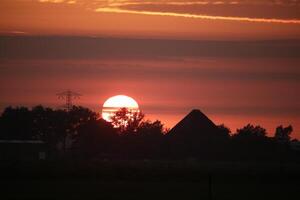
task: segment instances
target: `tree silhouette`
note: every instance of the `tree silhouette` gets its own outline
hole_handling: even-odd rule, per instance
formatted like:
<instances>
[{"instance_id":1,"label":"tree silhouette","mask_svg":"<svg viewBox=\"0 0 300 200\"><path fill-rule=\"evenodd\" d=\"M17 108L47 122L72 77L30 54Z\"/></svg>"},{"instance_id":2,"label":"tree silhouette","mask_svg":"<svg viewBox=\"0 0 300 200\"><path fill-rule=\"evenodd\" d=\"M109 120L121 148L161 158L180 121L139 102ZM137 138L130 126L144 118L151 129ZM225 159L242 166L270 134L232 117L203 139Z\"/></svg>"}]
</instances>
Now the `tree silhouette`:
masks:
<instances>
[{"instance_id":1,"label":"tree silhouette","mask_svg":"<svg viewBox=\"0 0 300 200\"><path fill-rule=\"evenodd\" d=\"M152 122L149 120L141 122L137 129L138 134L142 136L149 137L160 137L164 135L164 131L163 127L164 125L160 122L162 121L157 120L153 122Z\"/></svg>"},{"instance_id":2,"label":"tree silhouette","mask_svg":"<svg viewBox=\"0 0 300 200\"><path fill-rule=\"evenodd\" d=\"M164 128L162 123L158 120L157 120L153 122L149 120L141 122L141 123L137 129L137 134L139 141L139 145L138 149L143 152L143 157L145 158L158 157L161 155L164 135Z\"/></svg>"},{"instance_id":3,"label":"tree silhouette","mask_svg":"<svg viewBox=\"0 0 300 200\"><path fill-rule=\"evenodd\" d=\"M285 160L286 157L292 155L290 145L291 134L293 130L292 126L278 126L273 137L267 137L266 130L262 127L249 124L242 128L237 130L230 138L230 129L223 124L211 129L203 128L203 121L192 118L188 118L185 125L191 132L183 132L177 137L169 134L165 135L165 131L163 125L159 120L154 121L144 120L145 116L143 113L129 110L125 108L119 109L112 118L112 122L107 122L102 119L99 119L99 115L87 108L74 106L69 110L54 109L41 106L36 106L31 109L24 107L6 107L0 117L0 140L43 140L51 152L55 153L66 152L68 146L70 148L68 152L72 152L82 158L91 158L99 156L111 156L116 155L122 158L161 158L163 155L171 158L182 157L180 158L193 157L207 159L233 158L235 156L240 159L259 159L264 160L268 158Z\"/></svg>"},{"instance_id":4,"label":"tree silhouette","mask_svg":"<svg viewBox=\"0 0 300 200\"><path fill-rule=\"evenodd\" d=\"M113 128L112 124L102 119L94 120L94 119L78 126L77 129L77 133L74 138L73 150L75 150L77 155L78 155L82 158L89 158L96 155L100 156L108 153L113 151L114 144L117 144L117 133L115 128Z\"/></svg>"},{"instance_id":5,"label":"tree silhouette","mask_svg":"<svg viewBox=\"0 0 300 200\"><path fill-rule=\"evenodd\" d=\"M97 114L86 108L74 106L69 112L65 110L54 110L50 108L46 108L42 106L37 106L30 109L23 107L18 107L14 108L10 107L7 107L2 114L0 120L0 128L1 130L0 139L13 140L30 140L34 139L39 140L43 140L51 149L55 149L60 142L62 144L64 151L66 148L66 141L68 137L71 138L77 134L77 128L81 125L91 120L95 120L99 117Z\"/></svg>"},{"instance_id":6,"label":"tree silhouette","mask_svg":"<svg viewBox=\"0 0 300 200\"><path fill-rule=\"evenodd\" d=\"M277 127L274 135L275 140L276 140L280 142L289 142L291 138L290 136L293 130L293 127L290 125L286 127L283 127L282 125Z\"/></svg>"},{"instance_id":7,"label":"tree silhouette","mask_svg":"<svg viewBox=\"0 0 300 200\"><path fill-rule=\"evenodd\" d=\"M262 160L275 159L278 155L277 145L274 142L270 137L267 137L267 134L266 129L260 126L256 126L249 124L244 127L240 129L237 129L237 132L232 136L231 145L233 155L235 155L238 160L256 160L254 161Z\"/></svg>"},{"instance_id":8,"label":"tree silhouette","mask_svg":"<svg viewBox=\"0 0 300 200\"><path fill-rule=\"evenodd\" d=\"M223 124L219 125L218 124L219 131L220 129L220 134L221 134L226 137L228 138L230 136L231 130Z\"/></svg>"},{"instance_id":9,"label":"tree silhouette","mask_svg":"<svg viewBox=\"0 0 300 200\"><path fill-rule=\"evenodd\" d=\"M240 129L237 129L236 135L235 133L233 136L233 137L244 138L265 138L267 133L266 134L266 129L265 129L260 126L254 126L250 124L249 124L244 127Z\"/></svg>"},{"instance_id":10,"label":"tree silhouette","mask_svg":"<svg viewBox=\"0 0 300 200\"><path fill-rule=\"evenodd\" d=\"M31 113L29 109L24 107L18 107L14 108L10 107L7 107L2 114L0 122L1 124L1 133L0 138L3 139L7 140L11 139L18 140L30 140L35 138L33 134L32 133L33 130L32 117Z\"/></svg>"},{"instance_id":11,"label":"tree silhouette","mask_svg":"<svg viewBox=\"0 0 300 200\"><path fill-rule=\"evenodd\" d=\"M118 130L119 136L119 140L121 148L119 153L124 157L129 158L142 158L140 157L148 158L159 155L160 147L161 149L164 134L163 133L164 130L163 125L160 121L157 120L153 122L149 120L144 120L145 115L140 112L133 112L125 108L121 108L112 118L112 123L114 127Z\"/></svg>"},{"instance_id":12,"label":"tree silhouette","mask_svg":"<svg viewBox=\"0 0 300 200\"><path fill-rule=\"evenodd\" d=\"M138 111L133 111L126 108L120 108L111 118L112 123L114 127L118 128L120 134L135 134L143 119L144 119L144 115L142 112Z\"/></svg>"}]
</instances>

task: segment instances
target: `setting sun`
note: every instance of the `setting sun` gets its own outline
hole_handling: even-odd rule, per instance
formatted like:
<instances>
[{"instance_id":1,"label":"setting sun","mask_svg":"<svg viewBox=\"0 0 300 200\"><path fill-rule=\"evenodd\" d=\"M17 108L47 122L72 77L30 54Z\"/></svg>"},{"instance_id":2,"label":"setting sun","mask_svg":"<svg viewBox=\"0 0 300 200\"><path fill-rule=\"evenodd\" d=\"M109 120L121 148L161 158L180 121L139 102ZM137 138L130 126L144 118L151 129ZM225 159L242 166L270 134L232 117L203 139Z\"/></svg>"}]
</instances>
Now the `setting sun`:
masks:
<instances>
[{"instance_id":1,"label":"setting sun","mask_svg":"<svg viewBox=\"0 0 300 200\"><path fill-rule=\"evenodd\" d=\"M64 199L72 197L79 199L130 199L134 200L159 199L209 199L254 200L299 199L300 167L300 0L0 0L0 170L0 188L9 188L1 190L0 199Z\"/></svg>"},{"instance_id":2,"label":"setting sun","mask_svg":"<svg viewBox=\"0 0 300 200\"><path fill-rule=\"evenodd\" d=\"M106 121L110 121L115 112L121 108L126 108L131 111L138 111L139 109L138 103L132 98L128 96L124 95L119 95L111 97L104 102L102 110L102 118L106 120Z\"/></svg>"}]
</instances>

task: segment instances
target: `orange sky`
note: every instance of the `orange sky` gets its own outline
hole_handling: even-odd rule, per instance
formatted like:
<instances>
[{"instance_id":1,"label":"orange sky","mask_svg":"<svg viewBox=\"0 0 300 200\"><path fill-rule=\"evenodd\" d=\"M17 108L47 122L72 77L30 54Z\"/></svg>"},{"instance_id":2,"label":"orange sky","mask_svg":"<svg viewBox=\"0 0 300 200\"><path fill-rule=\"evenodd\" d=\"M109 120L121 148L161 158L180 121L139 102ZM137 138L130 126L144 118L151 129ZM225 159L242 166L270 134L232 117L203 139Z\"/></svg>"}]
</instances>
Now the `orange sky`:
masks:
<instances>
[{"instance_id":1,"label":"orange sky","mask_svg":"<svg viewBox=\"0 0 300 200\"><path fill-rule=\"evenodd\" d=\"M0 108L10 105L31 105L42 104L57 107L61 104L54 94L69 88L83 94L78 103L97 111L101 111L101 106L108 97L119 94L125 94L137 100L143 110L149 118L161 120L170 128L193 108L199 108L218 124L224 123L234 130L248 123L259 124L267 128L272 135L276 126L292 124L295 128L294 136L300 138L300 101L299 97L300 75L300 0L205 0L201 1L165 0L84 0L2 0L0 8Z\"/></svg>"}]
</instances>

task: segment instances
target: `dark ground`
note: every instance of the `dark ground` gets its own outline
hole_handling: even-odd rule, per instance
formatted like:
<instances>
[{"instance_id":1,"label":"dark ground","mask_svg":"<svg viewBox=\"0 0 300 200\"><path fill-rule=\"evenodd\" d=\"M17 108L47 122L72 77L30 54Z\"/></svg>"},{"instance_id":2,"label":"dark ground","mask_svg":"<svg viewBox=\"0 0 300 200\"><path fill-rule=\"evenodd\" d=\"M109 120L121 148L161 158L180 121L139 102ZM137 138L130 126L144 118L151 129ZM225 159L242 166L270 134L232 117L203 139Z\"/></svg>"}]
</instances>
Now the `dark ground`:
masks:
<instances>
[{"instance_id":1,"label":"dark ground","mask_svg":"<svg viewBox=\"0 0 300 200\"><path fill-rule=\"evenodd\" d=\"M0 186L1 194L0 199L118 199L127 200L160 199L226 199L231 200L264 199L288 199L298 199L300 188L300 164L287 164L281 165L274 163L232 163L216 162L202 163L194 161L174 161L170 162L154 161L116 161L86 162L57 162L35 163L19 163L1 164L1 173Z\"/></svg>"}]
</instances>

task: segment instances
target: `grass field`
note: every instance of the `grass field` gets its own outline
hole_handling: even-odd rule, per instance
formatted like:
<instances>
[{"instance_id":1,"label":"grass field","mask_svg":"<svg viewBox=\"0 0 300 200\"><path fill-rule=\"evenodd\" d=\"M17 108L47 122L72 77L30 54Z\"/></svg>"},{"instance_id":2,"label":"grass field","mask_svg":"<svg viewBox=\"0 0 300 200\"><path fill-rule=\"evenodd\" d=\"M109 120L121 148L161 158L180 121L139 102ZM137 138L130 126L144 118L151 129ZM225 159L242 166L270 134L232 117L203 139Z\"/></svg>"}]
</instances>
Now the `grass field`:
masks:
<instances>
[{"instance_id":1,"label":"grass field","mask_svg":"<svg viewBox=\"0 0 300 200\"><path fill-rule=\"evenodd\" d=\"M135 181L111 181L91 180L78 180L74 179L72 180L23 180L1 181L1 186L2 190L1 195L4 199L87 199L119 199L126 200L135 199L139 200L146 199L209 199L209 192L208 185L204 182L166 182L162 181L156 182L149 182L145 181L141 182ZM255 181L244 180L237 182L221 182L215 181L212 186L212 199L235 199L239 200L244 199L298 199L299 195L299 183L263 183Z\"/></svg>"},{"instance_id":2,"label":"grass field","mask_svg":"<svg viewBox=\"0 0 300 200\"><path fill-rule=\"evenodd\" d=\"M0 199L78 199L86 200L95 199L147 200L154 199L204 199L252 200L281 199L279 200L299 199L300 195L300 177L298 171L298 165L291 165L287 167L288 170L281 174L276 171L277 167L272 168L273 165L260 164L234 166L230 163L230 169L224 165L210 164L205 165L201 164L186 165L180 164L168 166L168 168L164 168L162 164L149 164L133 163L124 162L126 163L105 163L89 164L87 163L80 167L74 163L62 166L56 164L36 165L25 165L12 168L6 173L2 173L0 181L1 194Z\"/></svg>"}]
</instances>

